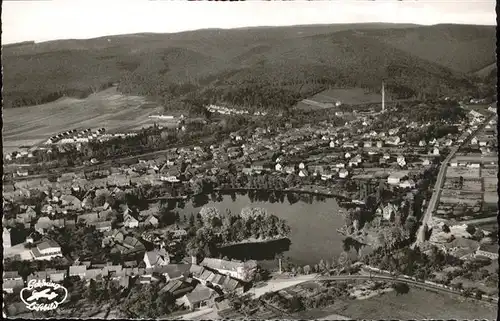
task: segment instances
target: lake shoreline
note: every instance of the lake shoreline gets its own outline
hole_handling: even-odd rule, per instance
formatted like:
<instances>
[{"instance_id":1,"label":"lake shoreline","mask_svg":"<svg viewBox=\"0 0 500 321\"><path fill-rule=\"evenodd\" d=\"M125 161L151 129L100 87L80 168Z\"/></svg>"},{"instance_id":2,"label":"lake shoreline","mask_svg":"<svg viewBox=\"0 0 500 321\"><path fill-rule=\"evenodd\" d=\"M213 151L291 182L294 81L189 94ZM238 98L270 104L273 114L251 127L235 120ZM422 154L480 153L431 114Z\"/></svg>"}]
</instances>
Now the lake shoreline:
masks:
<instances>
[{"instance_id":1,"label":"lake shoreline","mask_svg":"<svg viewBox=\"0 0 500 321\"><path fill-rule=\"evenodd\" d=\"M338 200L333 197L324 198L304 197L306 198L294 197L288 198L286 194L291 195L293 193L283 193L277 197L270 197L276 201L270 201L265 197L260 197L251 193L236 193L217 192L207 196L198 196L182 203L182 208L176 208L180 215L186 217L199 212L202 207L216 207L221 214L227 212L239 214L244 207L260 207L286 221L291 230L289 235L268 241L260 240L256 243L250 243L246 240L241 242L243 244L226 244L218 246L221 256L239 260L252 259L259 261L266 261L266 265L277 265L277 253L293 263L301 266L316 264L322 259L329 260L333 257L337 257L342 253L344 237L335 230L345 224L343 216L340 212L345 211L339 204ZM172 210L175 210L175 205L171 203Z\"/></svg>"},{"instance_id":2,"label":"lake shoreline","mask_svg":"<svg viewBox=\"0 0 500 321\"><path fill-rule=\"evenodd\" d=\"M264 239L258 239L250 238L239 242L235 242L227 243L220 245L219 248L224 248L241 245L245 245L262 244L271 243L281 241L288 239L289 239L288 236L281 236L277 237Z\"/></svg>"},{"instance_id":3,"label":"lake shoreline","mask_svg":"<svg viewBox=\"0 0 500 321\"><path fill-rule=\"evenodd\" d=\"M354 201L345 195L329 193L325 193L314 191L303 190L297 189L288 189L280 190L272 189L250 188L215 188L213 192L219 192L223 193L225 192L229 193L236 192L247 192L251 191L262 192L268 192L287 193L306 194L314 196L318 196L322 197L340 199L343 201Z\"/></svg>"}]
</instances>

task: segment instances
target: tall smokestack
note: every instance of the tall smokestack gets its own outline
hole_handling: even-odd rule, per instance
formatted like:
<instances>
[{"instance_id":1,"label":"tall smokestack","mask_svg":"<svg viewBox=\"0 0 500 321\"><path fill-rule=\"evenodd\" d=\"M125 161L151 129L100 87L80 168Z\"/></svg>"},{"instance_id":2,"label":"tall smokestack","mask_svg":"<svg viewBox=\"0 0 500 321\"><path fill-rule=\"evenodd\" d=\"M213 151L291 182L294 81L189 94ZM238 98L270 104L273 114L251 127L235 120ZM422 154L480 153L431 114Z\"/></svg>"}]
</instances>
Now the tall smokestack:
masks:
<instances>
[{"instance_id":1,"label":"tall smokestack","mask_svg":"<svg viewBox=\"0 0 500 321\"><path fill-rule=\"evenodd\" d=\"M384 83L382 80L382 111L385 111L385 92Z\"/></svg>"}]
</instances>

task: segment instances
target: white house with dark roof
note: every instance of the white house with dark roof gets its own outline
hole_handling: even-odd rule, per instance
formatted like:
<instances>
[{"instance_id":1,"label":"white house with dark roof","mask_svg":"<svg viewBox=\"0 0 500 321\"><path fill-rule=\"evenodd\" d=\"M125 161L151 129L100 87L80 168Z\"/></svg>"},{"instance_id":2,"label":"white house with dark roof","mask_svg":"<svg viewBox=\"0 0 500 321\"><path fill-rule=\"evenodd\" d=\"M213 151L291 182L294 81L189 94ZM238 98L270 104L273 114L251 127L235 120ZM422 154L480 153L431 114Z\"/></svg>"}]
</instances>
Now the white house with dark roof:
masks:
<instances>
[{"instance_id":1,"label":"white house with dark roof","mask_svg":"<svg viewBox=\"0 0 500 321\"><path fill-rule=\"evenodd\" d=\"M129 214L125 214L124 217L123 223L125 227L130 228L135 228L139 226L139 221L131 215Z\"/></svg>"},{"instance_id":2,"label":"white house with dark roof","mask_svg":"<svg viewBox=\"0 0 500 321\"><path fill-rule=\"evenodd\" d=\"M246 262L229 261L220 259L210 258L205 258L202 263L202 266L215 270L221 274L228 275L236 279L246 282L253 280L256 272L257 267L257 263L253 260L245 261Z\"/></svg>"},{"instance_id":3,"label":"white house with dark roof","mask_svg":"<svg viewBox=\"0 0 500 321\"><path fill-rule=\"evenodd\" d=\"M347 170L343 168L339 170L339 178L347 178L347 177L349 174L348 170Z\"/></svg>"},{"instance_id":4,"label":"white house with dark roof","mask_svg":"<svg viewBox=\"0 0 500 321\"><path fill-rule=\"evenodd\" d=\"M62 257L61 247L54 241L50 239L48 239L40 243L35 247L31 249L31 253L33 256L35 260L50 260L53 258L58 257Z\"/></svg>"}]
</instances>

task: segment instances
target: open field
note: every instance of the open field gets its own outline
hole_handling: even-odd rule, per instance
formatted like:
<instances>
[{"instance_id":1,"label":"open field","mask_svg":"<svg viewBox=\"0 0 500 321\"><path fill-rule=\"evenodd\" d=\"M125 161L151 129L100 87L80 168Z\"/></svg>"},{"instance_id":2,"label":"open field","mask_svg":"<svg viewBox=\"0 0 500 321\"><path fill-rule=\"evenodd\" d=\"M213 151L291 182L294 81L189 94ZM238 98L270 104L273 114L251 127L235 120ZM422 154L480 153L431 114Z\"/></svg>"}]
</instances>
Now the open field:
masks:
<instances>
[{"instance_id":1,"label":"open field","mask_svg":"<svg viewBox=\"0 0 500 321\"><path fill-rule=\"evenodd\" d=\"M491 64L486 66L485 67L474 72L473 74L479 77L480 77L484 78L489 76L496 68L496 64L494 63Z\"/></svg>"},{"instance_id":2,"label":"open field","mask_svg":"<svg viewBox=\"0 0 500 321\"><path fill-rule=\"evenodd\" d=\"M297 108L305 110L315 110L335 107L335 102L340 102L343 104L354 105L372 103L377 103L381 102L381 94L369 92L361 88L352 88L348 89L329 89L321 92L307 99L303 100L297 104Z\"/></svg>"},{"instance_id":3,"label":"open field","mask_svg":"<svg viewBox=\"0 0 500 321\"><path fill-rule=\"evenodd\" d=\"M354 300L350 301L342 308L336 311L339 314L348 316L354 319L425 319L429 318L438 319L487 319L492 320L496 318L496 306L470 299L427 291L411 287L410 293L398 295L394 292L387 293L379 296L364 300Z\"/></svg>"},{"instance_id":4,"label":"open field","mask_svg":"<svg viewBox=\"0 0 500 321\"><path fill-rule=\"evenodd\" d=\"M162 108L157 105L151 105L145 98L137 96L126 96L117 92L115 87L91 95L84 99L62 98L54 102L41 105L8 109L3 109L3 122L4 152L15 150L21 146L29 146L41 143L54 134L74 128L97 128L104 127L108 131L121 131L139 129L143 124L150 123L149 115L162 112Z\"/></svg>"}]
</instances>

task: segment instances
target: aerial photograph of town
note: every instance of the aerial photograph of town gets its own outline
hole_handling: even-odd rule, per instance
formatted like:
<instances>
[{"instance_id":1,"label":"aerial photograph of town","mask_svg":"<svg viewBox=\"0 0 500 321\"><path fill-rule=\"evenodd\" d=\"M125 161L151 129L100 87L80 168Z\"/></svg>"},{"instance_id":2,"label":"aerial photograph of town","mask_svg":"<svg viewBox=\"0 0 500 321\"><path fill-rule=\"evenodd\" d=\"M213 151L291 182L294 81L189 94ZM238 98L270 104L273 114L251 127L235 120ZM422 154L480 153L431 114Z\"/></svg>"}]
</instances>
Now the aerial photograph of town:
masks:
<instances>
[{"instance_id":1,"label":"aerial photograph of town","mask_svg":"<svg viewBox=\"0 0 500 321\"><path fill-rule=\"evenodd\" d=\"M498 319L498 147L496 23L495 0L359 1L249 1L245 2L113 0L55 1L5 1L2 6L3 232L3 317L11 319L154 319L187 320L248 319L317 319L321 320Z\"/></svg>"}]
</instances>

